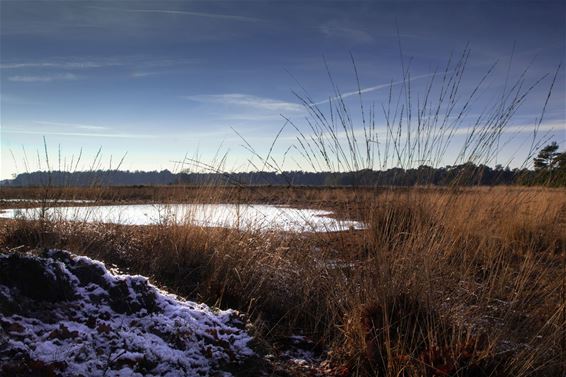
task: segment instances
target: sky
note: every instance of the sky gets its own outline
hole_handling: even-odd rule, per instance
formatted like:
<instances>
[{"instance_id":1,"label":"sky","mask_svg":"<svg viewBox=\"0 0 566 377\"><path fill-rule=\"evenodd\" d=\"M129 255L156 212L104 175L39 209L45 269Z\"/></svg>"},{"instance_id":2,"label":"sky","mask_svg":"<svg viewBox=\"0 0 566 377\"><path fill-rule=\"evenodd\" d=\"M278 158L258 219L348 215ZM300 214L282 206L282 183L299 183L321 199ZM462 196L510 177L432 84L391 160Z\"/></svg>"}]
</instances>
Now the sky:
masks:
<instances>
[{"instance_id":1,"label":"sky","mask_svg":"<svg viewBox=\"0 0 566 377\"><path fill-rule=\"evenodd\" d=\"M523 80L522 90L537 82L502 132L501 146L488 162L519 167L528 155L534 128L538 127L538 139L554 140L566 147L565 94L565 58L566 6L563 2L529 1L220 1L20 1L0 0L0 112L1 180L16 174L41 169L68 169L117 168L132 170L195 169L191 164L180 165L176 162L198 160L216 167L225 155L223 168L230 170L251 170L264 167L250 149L261 156L272 155L284 169L312 170L298 144L299 131L309 138L308 113L297 93L327 112L338 87L351 114L355 135L361 135L370 110L375 108L375 124L383 138L387 133L383 108L387 108L391 89L394 98L410 85L413 108L423 104L429 82L441 83L441 73L452 55L453 64L465 49L470 49L457 100L464 101L481 80L482 84L458 125L451 145L443 151L441 165L455 162L466 133L482 113L501 98L519 80ZM538 121L554 76L556 80L543 119ZM387 166L378 163L375 168L395 166L393 159ZM360 107L359 88L363 93ZM452 65L450 74L458 70Z\"/></svg>"}]
</instances>

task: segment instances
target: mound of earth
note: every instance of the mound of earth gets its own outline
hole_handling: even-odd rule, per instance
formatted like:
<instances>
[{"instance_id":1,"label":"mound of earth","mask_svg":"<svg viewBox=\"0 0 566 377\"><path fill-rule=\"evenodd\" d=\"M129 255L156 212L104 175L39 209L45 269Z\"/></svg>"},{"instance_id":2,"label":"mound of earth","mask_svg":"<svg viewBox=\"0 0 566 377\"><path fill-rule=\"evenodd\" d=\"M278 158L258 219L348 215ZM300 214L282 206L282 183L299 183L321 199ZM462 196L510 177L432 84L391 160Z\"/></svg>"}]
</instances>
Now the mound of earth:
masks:
<instances>
[{"instance_id":1,"label":"mound of earth","mask_svg":"<svg viewBox=\"0 0 566 377\"><path fill-rule=\"evenodd\" d=\"M1 375L124 376L195 376L224 375L255 355L248 343L253 339L245 330L245 323L238 313L232 310L215 310L205 305L182 300L152 286L145 277L111 274L102 263L59 250L50 250L38 255L14 253L0 254L0 371Z\"/></svg>"}]
</instances>

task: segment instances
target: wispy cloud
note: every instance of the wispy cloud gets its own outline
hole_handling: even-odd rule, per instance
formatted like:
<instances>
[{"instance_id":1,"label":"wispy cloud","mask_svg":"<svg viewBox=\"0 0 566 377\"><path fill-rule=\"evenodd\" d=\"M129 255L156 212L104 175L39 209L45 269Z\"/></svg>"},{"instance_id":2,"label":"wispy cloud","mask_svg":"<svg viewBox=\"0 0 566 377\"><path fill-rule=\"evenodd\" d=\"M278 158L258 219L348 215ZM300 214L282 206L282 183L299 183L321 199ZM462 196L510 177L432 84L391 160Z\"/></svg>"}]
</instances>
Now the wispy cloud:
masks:
<instances>
[{"instance_id":1,"label":"wispy cloud","mask_svg":"<svg viewBox=\"0 0 566 377\"><path fill-rule=\"evenodd\" d=\"M170 67L198 63L200 59L195 59L179 58L175 59L165 58L159 58L136 55L127 55L125 56L97 57L93 56L88 57L66 56L54 57L33 61L26 60L22 61L11 61L0 63L0 69L7 70L30 69L50 69L73 70L82 70L112 67L131 66L141 69L146 69L162 67Z\"/></svg>"},{"instance_id":2,"label":"wispy cloud","mask_svg":"<svg viewBox=\"0 0 566 377\"><path fill-rule=\"evenodd\" d=\"M185 96L181 98L204 103L213 103L225 105L241 106L253 108L261 110L287 112L297 112L303 110L303 106L296 103L249 95L244 94L234 93L235 94L201 95Z\"/></svg>"},{"instance_id":3,"label":"wispy cloud","mask_svg":"<svg viewBox=\"0 0 566 377\"><path fill-rule=\"evenodd\" d=\"M198 131L192 131L188 133L144 133L122 132L91 132L44 130L27 130L20 128L8 128L2 127L2 133L11 134L30 135L49 136L84 137L116 139L149 139L174 140L178 140L182 137L192 141L196 138L221 138L224 140L229 140L231 136L235 141L240 139L230 130L222 129L218 130Z\"/></svg>"},{"instance_id":4,"label":"wispy cloud","mask_svg":"<svg viewBox=\"0 0 566 377\"><path fill-rule=\"evenodd\" d=\"M196 17L200 17L217 19L237 21L244 22L260 22L261 20L256 18L244 16L236 15L223 14L203 12L198 12L181 10L161 9L129 9L121 8L99 7L90 7L96 9L105 10L134 13L151 13L155 14L178 15L182 15Z\"/></svg>"},{"instance_id":5,"label":"wispy cloud","mask_svg":"<svg viewBox=\"0 0 566 377\"><path fill-rule=\"evenodd\" d=\"M434 73L425 74L414 76L405 80L392 81L392 82L385 84L381 84L369 87L363 88L359 90L342 93L338 96L332 97L328 99L317 102L311 104L311 106L314 106L323 104L340 99L340 98L344 99L353 96L357 96L357 95L375 91L388 88L391 86L394 86L402 84L406 82L412 81L425 78L434 76Z\"/></svg>"},{"instance_id":6,"label":"wispy cloud","mask_svg":"<svg viewBox=\"0 0 566 377\"><path fill-rule=\"evenodd\" d=\"M157 71L137 71L130 74L130 77L135 78L141 78L155 76L162 75L167 73L169 72Z\"/></svg>"},{"instance_id":7,"label":"wispy cloud","mask_svg":"<svg viewBox=\"0 0 566 377\"><path fill-rule=\"evenodd\" d=\"M354 42L359 43L371 43L374 39L371 34L363 30L353 28L340 25L336 23L326 23L328 24L320 25L319 30L327 37L335 37L347 39Z\"/></svg>"},{"instance_id":8,"label":"wispy cloud","mask_svg":"<svg viewBox=\"0 0 566 377\"><path fill-rule=\"evenodd\" d=\"M157 134L150 134L128 133L101 133L79 132L71 132L45 131L22 130L10 129L3 129L2 132L12 134L37 135L46 136L50 135L57 136L65 136L88 137L111 138L120 138L141 139L145 139L158 138L164 136Z\"/></svg>"},{"instance_id":9,"label":"wispy cloud","mask_svg":"<svg viewBox=\"0 0 566 377\"><path fill-rule=\"evenodd\" d=\"M17 75L8 77L8 80L14 82L23 82L25 83L42 82L63 81L76 80L82 77L71 73L70 73L66 73L62 74L37 75Z\"/></svg>"},{"instance_id":10,"label":"wispy cloud","mask_svg":"<svg viewBox=\"0 0 566 377\"><path fill-rule=\"evenodd\" d=\"M69 123L64 122L42 121L34 121L34 123L44 125L54 126L69 127L86 130L104 130L108 129L108 127L85 124Z\"/></svg>"},{"instance_id":11,"label":"wispy cloud","mask_svg":"<svg viewBox=\"0 0 566 377\"><path fill-rule=\"evenodd\" d=\"M566 123L562 122L550 122L548 123L544 123L537 127L535 124L510 125L505 127L501 130L503 134L504 133L514 134L519 133L527 133L532 134L536 130L539 132L543 132L552 133L558 131L562 132L566 127ZM454 135L469 135L475 129L472 127L463 127L455 130ZM488 131L491 132L499 132L499 130ZM478 133L478 129L474 132Z\"/></svg>"},{"instance_id":12,"label":"wispy cloud","mask_svg":"<svg viewBox=\"0 0 566 377\"><path fill-rule=\"evenodd\" d=\"M540 133L548 135L552 135L557 132L561 132L566 126L564 122L551 122L544 123L537 127L535 124L510 125L501 129L483 130L471 127L461 127L457 128L453 131L452 136L461 140L469 135L473 132L477 135L483 132L488 134L500 133L510 138L515 134L532 134L536 130ZM348 142L353 136L359 140L365 140L367 133L363 128L357 128L352 131L323 132L317 135L307 132L303 133L307 140L324 138L327 140L338 140L344 143ZM376 126L376 130L374 135L378 137L382 142L390 136L385 123ZM297 140L297 135L286 135L278 138L279 141L291 143ZM398 136L398 141L403 141L407 139L408 135L406 132ZM455 146L459 146L458 141L454 140L453 142ZM269 137L259 136L255 139L262 138L269 139ZM255 137L251 136L250 140Z\"/></svg>"},{"instance_id":13,"label":"wispy cloud","mask_svg":"<svg viewBox=\"0 0 566 377\"><path fill-rule=\"evenodd\" d=\"M277 114L236 114L230 113L221 118L225 120L236 121L244 121L261 122L277 120L282 120L281 115Z\"/></svg>"},{"instance_id":14,"label":"wispy cloud","mask_svg":"<svg viewBox=\"0 0 566 377\"><path fill-rule=\"evenodd\" d=\"M469 136L473 131L474 135L499 133L504 134L531 134L535 131L550 134L561 131L566 128L566 123L562 122L548 122L538 126L532 123L528 124L509 125L499 129L482 129L482 127L458 127L450 134L456 137L460 137ZM345 141L349 139L354 135L359 140L365 140L367 132L360 128L356 128L353 132L339 131L333 133L325 132L316 135L305 132L306 139L324 137L330 139L335 139ZM390 135L385 123L376 126L376 135L384 140ZM279 140L285 140L290 141L296 139L296 135L279 137ZM400 140L405 140L409 136L406 132L398 136Z\"/></svg>"},{"instance_id":15,"label":"wispy cloud","mask_svg":"<svg viewBox=\"0 0 566 377\"><path fill-rule=\"evenodd\" d=\"M28 61L26 62L6 63L0 64L0 69L10 69L33 68L49 68L72 69L80 69L97 68L122 65L122 63L109 61L85 61L87 60L79 61L52 60L54 61L42 61L32 62Z\"/></svg>"}]
</instances>

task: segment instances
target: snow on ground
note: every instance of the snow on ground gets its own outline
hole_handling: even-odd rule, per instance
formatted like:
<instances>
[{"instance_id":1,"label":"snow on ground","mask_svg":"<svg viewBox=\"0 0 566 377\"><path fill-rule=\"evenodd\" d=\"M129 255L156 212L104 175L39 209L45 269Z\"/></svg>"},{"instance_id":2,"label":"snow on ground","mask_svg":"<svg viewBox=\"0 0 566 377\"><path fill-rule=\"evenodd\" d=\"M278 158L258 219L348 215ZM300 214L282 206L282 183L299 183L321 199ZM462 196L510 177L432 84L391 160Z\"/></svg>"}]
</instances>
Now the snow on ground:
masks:
<instances>
[{"instance_id":1,"label":"snow on ground","mask_svg":"<svg viewBox=\"0 0 566 377\"><path fill-rule=\"evenodd\" d=\"M324 354L317 350L315 344L305 337L303 336L295 335L289 337L280 358L288 363L293 364L297 367L301 367L304 369L312 371L312 375L323 359Z\"/></svg>"},{"instance_id":2,"label":"snow on ground","mask_svg":"<svg viewBox=\"0 0 566 377\"><path fill-rule=\"evenodd\" d=\"M251 339L239 314L232 310L216 310L202 304L181 300L154 287L142 276L112 275L102 263L59 250L49 250L38 256L23 254L0 254L0 374L24 375L31 372L48 371L56 375L75 376L197 376L220 375L255 354L248 345Z\"/></svg>"}]
</instances>

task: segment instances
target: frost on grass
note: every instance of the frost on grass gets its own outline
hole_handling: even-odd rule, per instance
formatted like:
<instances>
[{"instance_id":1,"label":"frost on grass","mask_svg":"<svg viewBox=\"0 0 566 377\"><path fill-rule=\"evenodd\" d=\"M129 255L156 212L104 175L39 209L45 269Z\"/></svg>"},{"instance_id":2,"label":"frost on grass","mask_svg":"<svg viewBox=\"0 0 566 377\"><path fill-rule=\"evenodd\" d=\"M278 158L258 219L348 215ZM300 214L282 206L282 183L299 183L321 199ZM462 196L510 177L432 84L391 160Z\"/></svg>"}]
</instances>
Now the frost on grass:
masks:
<instances>
[{"instance_id":1,"label":"frost on grass","mask_svg":"<svg viewBox=\"0 0 566 377\"><path fill-rule=\"evenodd\" d=\"M58 250L50 250L39 256L16 254L0 254L0 374L23 375L30 373L47 373L72 376L130 376L143 375L168 376L189 375L193 376L222 375L224 370L232 368L254 355L248 344L251 340L238 313L232 310L214 310L205 305L181 300L154 287L142 276L112 275L102 263Z\"/></svg>"}]
</instances>

